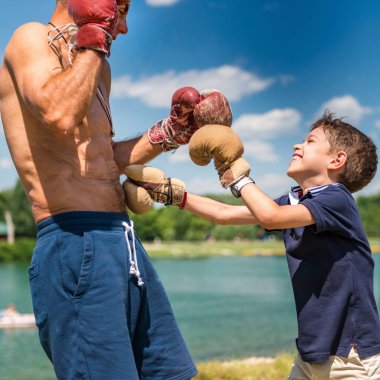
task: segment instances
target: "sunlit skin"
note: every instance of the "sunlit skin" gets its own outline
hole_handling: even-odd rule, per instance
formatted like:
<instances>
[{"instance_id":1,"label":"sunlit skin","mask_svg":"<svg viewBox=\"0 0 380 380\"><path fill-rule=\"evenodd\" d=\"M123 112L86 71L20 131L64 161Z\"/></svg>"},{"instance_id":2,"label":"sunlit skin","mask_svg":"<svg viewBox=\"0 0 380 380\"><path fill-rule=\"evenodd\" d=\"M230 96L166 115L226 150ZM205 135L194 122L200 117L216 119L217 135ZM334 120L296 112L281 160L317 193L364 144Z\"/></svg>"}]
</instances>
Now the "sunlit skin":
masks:
<instances>
[{"instance_id":1,"label":"sunlit skin","mask_svg":"<svg viewBox=\"0 0 380 380\"><path fill-rule=\"evenodd\" d=\"M14 34L5 51L4 62L0 70L0 104L3 124L6 137L12 157L31 204L33 214L37 222L49 216L69 211L125 212L124 194L120 182L120 174L127 165L137 163L146 163L161 152L160 147L149 142L146 134L134 139L114 143L110 135L110 123L98 99L95 95L98 84L107 99L111 89L111 76L109 63L102 53L88 49L81 50L75 54L72 66L69 66L69 51L63 39L56 41L52 47L48 45L48 32L52 38L56 33L52 26L38 23L29 23L20 27ZM113 35L114 39L128 32L127 17L129 10L130 0L118 4L118 18ZM50 21L58 26L73 22L68 13L65 5L58 4Z\"/></svg>"},{"instance_id":2,"label":"sunlit skin","mask_svg":"<svg viewBox=\"0 0 380 380\"><path fill-rule=\"evenodd\" d=\"M254 224L259 224L268 229L282 229L299 227L314 224L315 220L308 209L303 204L284 206L280 206L259 189L256 184L248 184L242 188L241 193L245 206L234 206L225 204L203 197L188 193L185 209L197 215L219 224L231 225ZM347 155L344 151L333 152L322 127L312 130L302 144L296 144L287 173L292 178L300 185L304 192L313 187L337 182L347 160Z\"/></svg>"}]
</instances>

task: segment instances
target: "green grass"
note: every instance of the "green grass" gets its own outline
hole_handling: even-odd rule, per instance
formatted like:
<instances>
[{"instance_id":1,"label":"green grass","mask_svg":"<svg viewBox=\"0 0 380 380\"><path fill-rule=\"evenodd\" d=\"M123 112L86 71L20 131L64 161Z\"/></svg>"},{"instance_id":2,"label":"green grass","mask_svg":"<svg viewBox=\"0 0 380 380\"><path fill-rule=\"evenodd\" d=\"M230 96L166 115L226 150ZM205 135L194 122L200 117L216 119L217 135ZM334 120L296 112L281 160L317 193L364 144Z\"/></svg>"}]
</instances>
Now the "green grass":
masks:
<instances>
[{"instance_id":1,"label":"green grass","mask_svg":"<svg viewBox=\"0 0 380 380\"><path fill-rule=\"evenodd\" d=\"M225 362L212 361L198 364L199 373L193 380L283 380L287 378L294 360L294 356L287 354L282 354L273 358L256 358L241 360L236 360Z\"/></svg>"},{"instance_id":2,"label":"green grass","mask_svg":"<svg viewBox=\"0 0 380 380\"><path fill-rule=\"evenodd\" d=\"M144 247L152 258L197 258L215 256L241 256L264 255L284 255L284 247L282 242L278 241L217 241L215 242L173 242L151 243L144 243Z\"/></svg>"},{"instance_id":3,"label":"green grass","mask_svg":"<svg viewBox=\"0 0 380 380\"><path fill-rule=\"evenodd\" d=\"M168 242L154 243L148 242L142 243L152 259L169 258L197 258L227 256L255 256L259 255L263 256L284 255L284 249L283 242L279 240L255 240L251 241L229 241L197 242ZM9 245L4 241L0 241L0 262L21 261L30 261L35 243L35 239L25 238L16 239L15 245ZM373 238L369 240L374 253L380 253L380 238Z\"/></svg>"},{"instance_id":4,"label":"green grass","mask_svg":"<svg viewBox=\"0 0 380 380\"><path fill-rule=\"evenodd\" d=\"M152 258L197 258L219 256L265 256L284 255L285 253L283 242L279 240L255 240L253 241L225 241L203 242L172 242L150 243L144 243L144 247ZM369 239L373 253L380 253L380 238Z\"/></svg>"}]
</instances>

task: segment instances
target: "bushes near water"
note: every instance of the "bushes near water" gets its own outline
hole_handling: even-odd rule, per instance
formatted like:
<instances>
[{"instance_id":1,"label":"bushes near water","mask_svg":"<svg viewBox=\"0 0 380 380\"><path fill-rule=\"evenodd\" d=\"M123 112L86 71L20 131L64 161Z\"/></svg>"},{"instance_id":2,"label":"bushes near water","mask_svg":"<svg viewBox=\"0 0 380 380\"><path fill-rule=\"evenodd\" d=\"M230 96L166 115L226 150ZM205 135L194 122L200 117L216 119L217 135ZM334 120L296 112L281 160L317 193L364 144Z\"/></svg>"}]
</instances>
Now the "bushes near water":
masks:
<instances>
[{"instance_id":1,"label":"bushes near water","mask_svg":"<svg viewBox=\"0 0 380 380\"><path fill-rule=\"evenodd\" d=\"M10 245L4 241L0 241L0 262L23 262L30 261L32 256L34 247L36 242L35 239L25 238L21 238L16 240L15 244Z\"/></svg>"}]
</instances>

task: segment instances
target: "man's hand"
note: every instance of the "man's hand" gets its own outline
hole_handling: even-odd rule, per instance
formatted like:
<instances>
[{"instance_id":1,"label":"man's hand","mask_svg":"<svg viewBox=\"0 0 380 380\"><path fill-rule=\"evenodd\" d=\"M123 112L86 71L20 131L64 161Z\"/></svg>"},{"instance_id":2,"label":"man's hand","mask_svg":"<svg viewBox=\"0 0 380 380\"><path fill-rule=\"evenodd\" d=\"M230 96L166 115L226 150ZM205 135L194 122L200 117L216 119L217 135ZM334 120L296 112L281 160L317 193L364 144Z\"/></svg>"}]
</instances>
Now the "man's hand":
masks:
<instances>
[{"instance_id":1,"label":"man's hand","mask_svg":"<svg viewBox=\"0 0 380 380\"><path fill-rule=\"evenodd\" d=\"M196 124L197 122L198 127L202 127L206 125L214 124L223 125L231 127L232 123L232 111L230 107L229 103L227 99L220 91L213 89L207 89L200 92L202 100L195 106L194 112L194 117Z\"/></svg>"},{"instance_id":2,"label":"man's hand","mask_svg":"<svg viewBox=\"0 0 380 380\"><path fill-rule=\"evenodd\" d=\"M182 210L185 205L186 199L185 185L181 180L173 178L167 178L161 170L153 167L142 165L129 165L124 171L128 178L123 184L127 207L134 213L141 214L150 210L152 206L152 200L156 202L174 206Z\"/></svg>"},{"instance_id":3,"label":"man's hand","mask_svg":"<svg viewBox=\"0 0 380 380\"><path fill-rule=\"evenodd\" d=\"M200 102L201 98L200 94L195 88L189 87L184 87L175 91L172 97L172 101L171 110L168 118L161 120L148 130L148 135L149 141L153 144L160 144L163 151L167 151L176 149L181 145L187 144L193 134L198 128L194 120L193 113L195 106Z\"/></svg>"},{"instance_id":4,"label":"man's hand","mask_svg":"<svg viewBox=\"0 0 380 380\"><path fill-rule=\"evenodd\" d=\"M78 26L78 29L76 37L76 46L79 48L85 48L103 52L109 56L112 42L112 35L117 22L118 15L117 12L117 4L116 0L68 0L68 12Z\"/></svg>"},{"instance_id":5,"label":"man's hand","mask_svg":"<svg viewBox=\"0 0 380 380\"><path fill-rule=\"evenodd\" d=\"M191 160L198 165L205 166L214 158L214 165L218 172L221 183L223 187L229 187L242 177L248 175L250 171L250 167L246 160L241 157L244 151L244 147L238 135L229 127L221 125L206 125L195 133L191 139L189 145L189 152Z\"/></svg>"}]
</instances>

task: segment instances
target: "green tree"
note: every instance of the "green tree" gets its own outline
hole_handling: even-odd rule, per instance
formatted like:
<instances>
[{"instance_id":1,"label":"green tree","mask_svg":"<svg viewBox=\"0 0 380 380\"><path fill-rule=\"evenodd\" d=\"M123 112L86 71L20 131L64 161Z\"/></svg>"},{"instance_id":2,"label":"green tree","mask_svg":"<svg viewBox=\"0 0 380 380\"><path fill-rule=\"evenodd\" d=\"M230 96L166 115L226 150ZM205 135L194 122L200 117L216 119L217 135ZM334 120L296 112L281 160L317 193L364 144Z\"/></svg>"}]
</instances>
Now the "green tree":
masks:
<instances>
[{"instance_id":1,"label":"green tree","mask_svg":"<svg viewBox=\"0 0 380 380\"><path fill-rule=\"evenodd\" d=\"M368 196L359 196L356 200L362 220L364 228L366 232L369 237L380 237L380 192L379 194Z\"/></svg>"},{"instance_id":2,"label":"green tree","mask_svg":"<svg viewBox=\"0 0 380 380\"><path fill-rule=\"evenodd\" d=\"M35 222L31 210L30 204L28 200L23 187L20 181L18 180L14 189L10 192L8 202L8 208L12 215L13 221L15 225L16 236L21 236L34 237L36 233Z\"/></svg>"}]
</instances>

